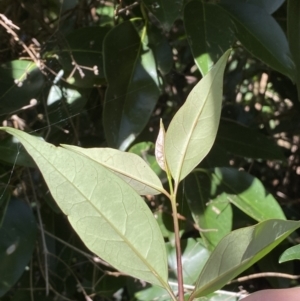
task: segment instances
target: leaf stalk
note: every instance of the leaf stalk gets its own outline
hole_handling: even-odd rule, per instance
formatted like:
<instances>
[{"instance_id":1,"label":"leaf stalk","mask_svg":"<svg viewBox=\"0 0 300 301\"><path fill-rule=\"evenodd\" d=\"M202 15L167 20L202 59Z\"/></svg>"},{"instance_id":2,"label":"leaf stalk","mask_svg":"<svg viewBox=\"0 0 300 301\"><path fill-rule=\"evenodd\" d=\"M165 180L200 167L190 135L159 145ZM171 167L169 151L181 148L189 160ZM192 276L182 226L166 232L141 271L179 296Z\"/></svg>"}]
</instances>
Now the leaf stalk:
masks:
<instances>
[{"instance_id":1,"label":"leaf stalk","mask_svg":"<svg viewBox=\"0 0 300 301\"><path fill-rule=\"evenodd\" d=\"M178 186L177 182L175 185L175 189L173 189L172 177L171 176L169 172L167 176L168 177L168 181L170 189L170 193L171 197L170 199L172 208L175 239L176 256L177 262L177 269L178 291L178 295L179 301L184 301L184 291L183 280L182 265L180 237L178 218L177 207L176 198Z\"/></svg>"}]
</instances>

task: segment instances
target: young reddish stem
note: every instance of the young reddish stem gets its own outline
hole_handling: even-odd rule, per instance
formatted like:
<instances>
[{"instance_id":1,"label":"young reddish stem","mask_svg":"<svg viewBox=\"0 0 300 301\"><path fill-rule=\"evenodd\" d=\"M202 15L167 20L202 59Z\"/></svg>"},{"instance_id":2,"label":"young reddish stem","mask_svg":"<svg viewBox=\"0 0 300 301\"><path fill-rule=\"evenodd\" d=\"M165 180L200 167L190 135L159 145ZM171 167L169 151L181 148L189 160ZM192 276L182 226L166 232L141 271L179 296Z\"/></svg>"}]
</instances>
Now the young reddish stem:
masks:
<instances>
[{"instance_id":1,"label":"young reddish stem","mask_svg":"<svg viewBox=\"0 0 300 301\"><path fill-rule=\"evenodd\" d=\"M183 280L181 250L180 236L178 219L177 208L176 198L178 185L176 183L175 185L175 189L173 192L173 185L172 183L171 176L168 176L168 180L170 188L172 210L173 216L174 229L175 237L176 257L177 259L177 267L178 289L178 300L180 301L184 301L184 293Z\"/></svg>"}]
</instances>

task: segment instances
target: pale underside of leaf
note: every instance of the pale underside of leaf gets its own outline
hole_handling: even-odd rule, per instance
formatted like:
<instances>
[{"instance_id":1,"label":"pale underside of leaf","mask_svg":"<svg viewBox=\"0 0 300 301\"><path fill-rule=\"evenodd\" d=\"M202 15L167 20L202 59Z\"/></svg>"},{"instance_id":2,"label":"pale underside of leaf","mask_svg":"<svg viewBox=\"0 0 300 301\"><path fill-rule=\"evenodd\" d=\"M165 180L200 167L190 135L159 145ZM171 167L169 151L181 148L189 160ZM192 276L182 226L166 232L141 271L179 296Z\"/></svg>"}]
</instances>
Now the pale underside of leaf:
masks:
<instances>
[{"instance_id":1,"label":"pale underside of leaf","mask_svg":"<svg viewBox=\"0 0 300 301\"><path fill-rule=\"evenodd\" d=\"M157 223L148 207L138 194L120 178L105 168L91 160L74 152L49 144L23 132L9 128L1 128L18 138L37 164L54 198L62 210L68 217L69 221L88 248L117 269L132 276L163 287L168 288L167 279L167 263L165 245Z\"/></svg>"},{"instance_id":2,"label":"pale underside of leaf","mask_svg":"<svg viewBox=\"0 0 300 301\"><path fill-rule=\"evenodd\" d=\"M98 163L107 168L121 178L137 192L141 195L154 195L162 193L165 191L159 178L143 159L135 154L121 151L115 149L107 148L93 148L85 149L80 147L69 145L62 145L62 147L74 152L81 154L93 160Z\"/></svg>"},{"instance_id":3,"label":"pale underside of leaf","mask_svg":"<svg viewBox=\"0 0 300 301\"><path fill-rule=\"evenodd\" d=\"M221 110L223 79L223 74L227 59L231 50L227 50L214 67L210 71L194 88L189 95L186 101L173 118L166 133L165 150L167 165L175 182L179 182L191 172L202 160L207 154L211 148L214 142L218 128Z\"/></svg>"},{"instance_id":4,"label":"pale underside of leaf","mask_svg":"<svg viewBox=\"0 0 300 301\"><path fill-rule=\"evenodd\" d=\"M158 136L156 141L155 148L155 154L156 160L158 164L162 170L166 171L166 165L164 149L165 137L165 131L164 126L162 120L160 120L160 127Z\"/></svg>"}]
</instances>

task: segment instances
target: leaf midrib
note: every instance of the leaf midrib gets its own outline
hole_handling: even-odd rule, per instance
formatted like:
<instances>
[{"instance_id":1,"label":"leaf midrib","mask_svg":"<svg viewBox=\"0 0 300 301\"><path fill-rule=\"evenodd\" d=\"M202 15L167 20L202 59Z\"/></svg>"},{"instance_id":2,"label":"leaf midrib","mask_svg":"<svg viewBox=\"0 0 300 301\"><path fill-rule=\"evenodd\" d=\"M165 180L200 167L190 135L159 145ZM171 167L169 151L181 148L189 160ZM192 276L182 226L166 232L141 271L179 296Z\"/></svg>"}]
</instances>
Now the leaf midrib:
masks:
<instances>
[{"instance_id":1,"label":"leaf midrib","mask_svg":"<svg viewBox=\"0 0 300 301\"><path fill-rule=\"evenodd\" d=\"M188 149L189 145L189 143L193 134L195 128L199 120L199 118L207 102L208 97L210 94L212 89L211 88L214 82L216 77L218 76L218 72L216 71L214 75L214 76L210 82L210 83L207 95L205 97L205 101L204 99L202 107L198 114L196 119L195 120L192 125L191 130L189 135L187 135L186 143L184 143L184 149L183 147L184 152L182 157L181 155L180 166L178 173L177 180L176 178L177 185L180 181L181 175L184 163L183 165ZM222 67L221 64L218 68L218 70ZM185 108L182 109L185 110Z\"/></svg>"},{"instance_id":2,"label":"leaf midrib","mask_svg":"<svg viewBox=\"0 0 300 301\"><path fill-rule=\"evenodd\" d=\"M71 183L73 187L77 190L77 192L81 194L87 202L91 204L97 213L98 212L113 229L124 241L141 260L148 268L151 272L161 283L165 288L169 286L167 284L156 271L148 262L133 246L126 238L123 234L121 234L117 228L112 224L109 221L87 197L75 186L73 184L67 177L58 170L57 169L53 164L49 162L45 156L39 151L35 148L33 144L26 139L26 137L21 137L21 139L25 140L28 144L32 146L32 147L36 152L40 154L40 156L44 158L56 171L58 173L70 183ZM54 150L55 152L58 148L56 146ZM133 189L134 193L137 193L134 191ZM139 194L138 197L140 197Z\"/></svg>"}]
</instances>

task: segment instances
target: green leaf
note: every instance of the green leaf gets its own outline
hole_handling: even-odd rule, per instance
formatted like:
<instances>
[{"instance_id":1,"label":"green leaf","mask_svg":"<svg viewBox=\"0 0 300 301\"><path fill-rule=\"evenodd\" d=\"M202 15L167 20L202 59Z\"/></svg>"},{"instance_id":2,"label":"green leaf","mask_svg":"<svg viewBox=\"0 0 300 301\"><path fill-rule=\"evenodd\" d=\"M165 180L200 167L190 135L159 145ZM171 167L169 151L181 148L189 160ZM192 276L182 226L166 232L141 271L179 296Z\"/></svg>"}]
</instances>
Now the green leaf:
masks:
<instances>
[{"instance_id":1,"label":"green leaf","mask_svg":"<svg viewBox=\"0 0 300 301\"><path fill-rule=\"evenodd\" d=\"M175 21L180 15L183 3L183 0L175 0L177 1L171 0L143 0L143 2L150 11L158 20L161 24L164 30L169 31Z\"/></svg>"},{"instance_id":2,"label":"green leaf","mask_svg":"<svg viewBox=\"0 0 300 301\"><path fill-rule=\"evenodd\" d=\"M96 162L109 169L121 178L137 192L141 195L153 195L158 194L166 192L165 191L159 178L143 159L136 155L131 153L128 153L113 149L107 148L94 148L86 149L70 145L62 145L62 147L77 153L85 156Z\"/></svg>"},{"instance_id":3,"label":"green leaf","mask_svg":"<svg viewBox=\"0 0 300 301\"><path fill-rule=\"evenodd\" d=\"M138 292L134 294L135 298L135 300L142 301L154 301L152 300L159 301L171 301L170 297L167 292L167 291L160 287L156 286L151 286L139 291Z\"/></svg>"},{"instance_id":4,"label":"green leaf","mask_svg":"<svg viewBox=\"0 0 300 301\"><path fill-rule=\"evenodd\" d=\"M37 98L44 83L44 79L43 75L36 65L30 61L26 61L16 60L1 65L0 70L0 111L1 115L11 113L13 113L13 111L21 109L22 107L30 105L31 99Z\"/></svg>"},{"instance_id":5,"label":"green leaf","mask_svg":"<svg viewBox=\"0 0 300 301\"><path fill-rule=\"evenodd\" d=\"M32 211L25 202L18 199L11 199L9 203L3 223L0 229L0 264L2 273L0 275L0 297L2 297L17 281L23 273L32 255L35 246L36 232L37 229L34 215L33 215Z\"/></svg>"},{"instance_id":6,"label":"green leaf","mask_svg":"<svg viewBox=\"0 0 300 301\"><path fill-rule=\"evenodd\" d=\"M202 297L194 299L194 301L236 301L243 300L239 298L237 294L237 296L230 296L229 293L231 292L221 291L219 292L207 295L204 297ZM241 293L240 295L242 296L243 294ZM243 295L246 296L246 294Z\"/></svg>"},{"instance_id":7,"label":"green leaf","mask_svg":"<svg viewBox=\"0 0 300 301\"><path fill-rule=\"evenodd\" d=\"M232 230L232 210L231 205L224 192L220 191L216 192L218 187L208 173L195 171L188 176L184 181L185 189L185 197L190 208L194 221L199 227L201 236L206 245L209 250L213 250L222 238Z\"/></svg>"},{"instance_id":8,"label":"green leaf","mask_svg":"<svg viewBox=\"0 0 300 301\"><path fill-rule=\"evenodd\" d=\"M230 53L229 49L220 59L211 71L193 88L186 101L173 118L167 130L165 141L165 153L168 167L176 184L188 175L202 160L207 154L211 148L214 142L219 124L222 100L223 74L227 59Z\"/></svg>"},{"instance_id":9,"label":"green leaf","mask_svg":"<svg viewBox=\"0 0 300 301\"><path fill-rule=\"evenodd\" d=\"M129 152L136 154L142 158L151 168L156 174L156 175L161 176L163 172L159 165L158 164L154 155L155 150L155 146L153 142L141 142L132 146L129 150Z\"/></svg>"},{"instance_id":10,"label":"green leaf","mask_svg":"<svg viewBox=\"0 0 300 301\"><path fill-rule=\"evenodd\" d=\"M274 13L285 1L285 0L247 0L237 0L236 2L240 4L249 3L253 4L254 5L259 6L264 9L270 14Z\"/></svg>"},{"instance_id":11,"label":"green leaf","mask_svg":"<svg viewBox=\"0 0 300 301\"><path fill-rule=\"evenodd\" d=\"M162 170L166 171L167 167L166 164L164 147L165 141L165 129L162 120L160 120L160 127L158 135L156 140L155 147L155 154L156 160L158 164Z\"/></svg>"},{"instance_id":12,"label":"green leaf","mask_svg":"<svg viewBox=\"0 0 300 301\"><path fill-rule=\"evenodd\" d=\"M193 284L197 279L201 271L209 257L210 253L206 248L201 240L202 239L197 239L189 238L189 239L182 241L182 258L183 274L183 278L184 284ZM168 260L171 271L177 274L177 267L176 252L175 247L170 244L167 244L168 254Z\"/></svg>"},{"instance_id":13,"label":"green leaf","mask_svg":"<svg viewBox=\"0 0 300 301\"><path fill-rule=\"evenodd\" d=\"M280 206L273 196L266 191L260 180L249 174L243 171L239 171L233 168L214 168L213 178L219 186L216 195L221 191L227 193L227 200L236 206L245 213L257 221L262 221L273 218L280 219L286 219L286 218Z\"/></svg>"},{"instance_id":14,"label":"green leaf","mask_svg":"<svg viewBox=\"0 0 300 301\"><path fill-rule=\"evenodd\" d=\"M292 260L300 260L300 245L296 245L294 246L289 248L283 252L279 259L279 263L281 263Z\"/></svg>"},{"instance_id":15,"label":"green leaf","mask_svg":"<svg viewBox=\"0 0 300 301\"><path fill-rule=\"evenodd\" d=\"M63 120L67 120L76 114L81 113L87 101L87 97L85 90L81 89L73 89L60 86L56 85L52 85L49 91L47 102L47 110L49 122L51 124L58 124ZM51 130L54 131L55 129Z\"/></svg>"},{"instance_id":16,"label":"green leaf","mask_svg":"<svg viewBox=\"0 0 300 301\"><path fill-rule=\"evenodd\" d=\"M10 163L12 165L16 164L17 165L28 167L34 167L36 166L33 160L32 159L25 150L21 146L18 140L14 137L10 136L0 141L0 157L2 162Z\"/></svg>"},{"instance_id":17,"label":"green leaf","mask_svg":"<svg viewBox=\"0 0 300 301\"><path fill-rule=\"evenodd\" d=\"M300 226L300 222L296 221L272 220L267 220L254 226L243 228L232 232L223 238L211 255L203 269L196 283L195 289L190 298L190 300L197 297L204 296L221 288L227 283L235 277L258 261L268 253Z\"/></svg>"},{"instance_id":18,"label":"green leaf","mask_svg":"<svg viewBox=\"0 0 300 301\"><path fill-rule=\"evenodd\" d=\"M188 40L196 63L203 76L210 70L224 52L231 47L236 38L232 29L232 22L227 14L219 7L210 3L207 3L203 1L195 0L187 3L184 9L184 24Z\"/></svg>"},{"instance_id":19,"label":"green leaf","mask_svg":"<svg viewBox=\"0 0 300 301\"><path fill-rule=\"evenodd\" d=\"M87 88L91 88L97 85L105 83L103 65L103 41L110 28L106 27L98 27L91 27L81 28L73 31L64 38L65 39L58 40L59 47L57 51L56 50L60 62L64 70L64 76L68 81L69 83L79 87ZM96 66L98 72L95 73L94 65Z\"/></svg>"},{"instance_id":20,"label":"green leaf","mask_svg":"<svg viewBox=\"0 0 300 301\"><path fill-rule=\"evenodd\" d=\"M168 288L167 277L168 272L165 245L157 223L147 205L137 193L120 178L101 165L86 157L60 147L56 147L21 131L10 128L1 128L19 139L28 152L34 159L42 174L52 195L81 239L90 250L119 270L125 273L151 283Z\"/></svg>"},{"instance_id":21,"label":"green leaf","mask_svg":"<svg viewBox=\"0 0 300 301\"><path fill-rule=\"evenodd\" d=\"M299 55L300 49L300 20L299 16L300 8L300 2L296 0L288 0L287 18L287 22L288 38L289 45L296 67L296 81L298 92L298 98L300 101L300 59Z\"/></svg>"},{"instance_id":22,"label":"green leaf","mask_svg":"<svg viewBox=\"0 0 300 301\"><path fill-rule=\"evenodd\" d=\"M254 3L258 5L262 5L266 10L269 14L273 14L285 1L286 0L254 0ZM246 1L248 0L243 0Z\"/></svg>"},{"instance_id":23,"label":"green leaf","mask_svg":"<svg viewBox=\"0 0 300 301\"><path fill-rule=\"evenodd\" d=\"M157 69L161 72L162 76L167 74L171 71L173 64L173 56L172 49L167 39L163 34L160 29L154 26L151 26L148 30L149 42L149 46L152 50L154 54L157 66Z\"/></svg>"},{"instance_id":24,"label":"green leaf","mask_svg":"<svg viewBox=\"0 0 300 301\"><path fill-rule=\"evenodd\" d=\"M126 21L115 27L109 32L104 41L104 65L106 77L109 85L106 92L103 118L105 134L107 139L108 145L123 150L127 149L137 136L143 129L147 123L157 102L160 93L156 67L155 59L151 50L148 46L148 39L145 26L141 24L141 20L135 18L134 22Z\"/></svg>"},{"instance_id":25,"label":"green leaf","mask_svg":"<svg viewBox=\"0 0 300 301\"><path fill-rule=\"evenodd\" d=\"M257 159L278 160L285 161L285 157L276 142L270 138L260 133L259 131L248 128L236 122L228 120L221 119L219 129L217 135L216 141L216 145L218 145L231 153L239 156Z\"/></svg>"},{"instance_id":26,"label":"green leaf","mask_svg":"<svg viewBox=\"0 0 300 301\"><path fill-rule=\"evenodd\" d=\"M290 52L286 37L282 29L272 16L270 16L264 8L248 2L246 3L239 3L235 0L223 0L219 5L229 14L234 24L233 29L235 30L236 36L247 50L253 55L260 59L271 67L294 80L295 76L295 67Z\"/></svg>"}]
</instances>

